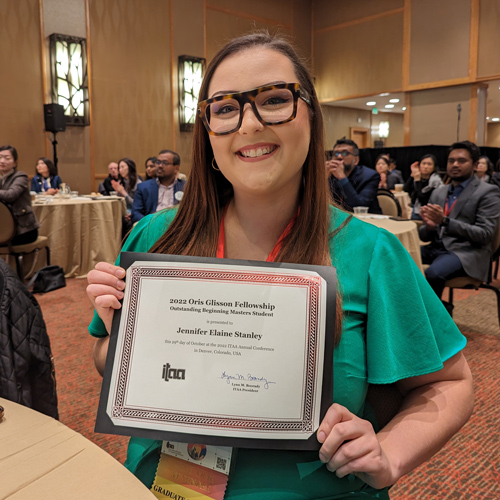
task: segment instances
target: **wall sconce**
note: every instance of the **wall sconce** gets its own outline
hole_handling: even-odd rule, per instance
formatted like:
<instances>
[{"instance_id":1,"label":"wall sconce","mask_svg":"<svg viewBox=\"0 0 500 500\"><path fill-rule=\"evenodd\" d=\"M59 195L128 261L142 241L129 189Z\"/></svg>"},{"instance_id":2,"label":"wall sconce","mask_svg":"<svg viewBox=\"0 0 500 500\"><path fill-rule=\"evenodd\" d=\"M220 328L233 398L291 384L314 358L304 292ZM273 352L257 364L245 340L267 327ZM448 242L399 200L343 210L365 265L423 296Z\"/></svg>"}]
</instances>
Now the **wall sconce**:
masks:
<instances>
[{"instance_id":1,"label":"wall sconce","mask_svg":"<svg viewBox=\"0 0 500 500\"><path fill-rule=\"evenodd\" d=\"M205 59L188 56L179 56L178 61L178 77L179 99L179 122L181 131L192 131L194 126L196 116L198 99L205 68Z\"/></svg>"},{"instance_id":2,"label":"wall sconce","mask_svg":"<svg viewBox=\"0 0 500 500\"><path fill-rule=\"evenodd\" d=\"M389 122L387 121L381 121L379 124L378 130L378 134L380 138L384 138L382 139L388 138L389 134Z\"/></svg>"},{"instance_id":3,"label":"wall sconce","mask_svg":"<svg viewBox=\"0 0 500 500\"><path fill-rule=\"evenodd\" d=\"M50 43L51 81L52 91L52 102L63 105L66 124L84 126L89 124L89 106L88 87L86 39L57 34L53 34L49 37Z\"/></svg>"}]
</instances>

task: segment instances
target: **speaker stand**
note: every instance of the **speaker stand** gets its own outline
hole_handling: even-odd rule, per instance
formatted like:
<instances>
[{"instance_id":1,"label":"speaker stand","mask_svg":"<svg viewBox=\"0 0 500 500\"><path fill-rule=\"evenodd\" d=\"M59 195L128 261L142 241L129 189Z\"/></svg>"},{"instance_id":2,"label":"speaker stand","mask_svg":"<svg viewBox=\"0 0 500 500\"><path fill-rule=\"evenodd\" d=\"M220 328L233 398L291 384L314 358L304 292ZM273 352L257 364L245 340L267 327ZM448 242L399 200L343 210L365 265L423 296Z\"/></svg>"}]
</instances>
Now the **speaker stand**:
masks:
<instances>
[{"instance_id":1,"label":"speaker stand","mask_svg":"<svg viewBox=\"0 0 500 500\"><path fill-rule=\"evenodd\" d=\"M58 141L57 143L56 136L57 132L53 132L53 138L52 142L53 148L53 161L56 173L58 176L58 162L57 151L57 147Z\"/></svg>"}]
</instances>

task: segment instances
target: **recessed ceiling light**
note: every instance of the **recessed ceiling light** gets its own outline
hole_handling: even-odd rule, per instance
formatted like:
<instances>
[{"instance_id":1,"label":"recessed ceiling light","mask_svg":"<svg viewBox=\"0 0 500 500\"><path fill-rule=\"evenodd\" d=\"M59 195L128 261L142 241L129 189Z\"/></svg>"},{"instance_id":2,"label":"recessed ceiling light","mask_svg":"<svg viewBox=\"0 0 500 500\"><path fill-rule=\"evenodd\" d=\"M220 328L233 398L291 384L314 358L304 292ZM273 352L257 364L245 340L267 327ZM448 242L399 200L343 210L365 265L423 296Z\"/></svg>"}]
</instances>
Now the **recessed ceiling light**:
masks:
<instances>
[{"instance_id":1,"label":"recessed ceiling light","mask_svg":"<svg viewBox=\"0 0 500 500\"><path fill-rule=\"evenodd\" d=\"M378 95L384 97L382 96L387 96L390 94L388 93L382 93Z\"/></svg>"},{"instance_id":2,"label":"recessed ceiling light","mask_svg":"<svg viewBox=\"0 0 500 500\"><path fill-rule=\"evenodd\" d=\"M500 121L500 118L492 118L492 121L496 122Z\"/></svg>"},{"instance_id":3,"label":"recessed ceiling light","mask_svg":"<svg viewBox=\"0 0 500 500\"><path fill-rule=\"evenodd\" d=\"M489 118L491 117L486 117L487 120L491 119Z\"/></svg>"},{"instance_id":4,"label":"recessed ceiling light","mask_svg":"<svg viewBox=\"0 0 500 500\"><path fill-rule=\"evenodd\" d=\"M370 101L366 103L367 106L371 106L376 105L376 101Z\"/></svg>"},{"instance_id":5,"label":"recessed ceiling light","mask_svg":"<svg viewBox=\"0 0 500 500\"><path fill-rule=\"evenodd\" d=\"M407 108L406 107L402 107L402 109L404 112Z\"/></svg>"},{"instance_id":6,"label":"recessed ceiling light","mask_svg":"<svg viewBox=\"0 0 500 500\"><path fill-rule=\"evenodd\" d=\"M392 103L397 103L401 100L395 98L394 99L390 99L389 102Z\"/></svg>"},{"instance_id":7,"label":"recessed ceiling light","mask_svg":"<svg viewBox=\"0 0 500 500\"><path fill-rule=\"evenodd\" d=\"M394 104L388 104L384 106L386 107L384 108L390 109L394 108Z\"/></svg>"}]
</instances>

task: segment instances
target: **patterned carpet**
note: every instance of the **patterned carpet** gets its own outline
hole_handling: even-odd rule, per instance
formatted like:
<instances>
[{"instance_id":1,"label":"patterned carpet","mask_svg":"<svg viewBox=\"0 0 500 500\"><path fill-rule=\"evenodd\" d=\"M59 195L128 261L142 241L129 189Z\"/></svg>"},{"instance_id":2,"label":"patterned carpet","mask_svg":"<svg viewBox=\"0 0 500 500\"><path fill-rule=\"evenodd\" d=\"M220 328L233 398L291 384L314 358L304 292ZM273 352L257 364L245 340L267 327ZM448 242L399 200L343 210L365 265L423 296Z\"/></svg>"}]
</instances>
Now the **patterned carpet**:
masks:
<instances>
[{"instance_id":1,"label":"patterned carpet","mask_svg":"<svg viewBox=\"0 0 500 500\"><path fill-rule=\"evenodd\" d=\"M500 428L499 423L500 389L499 369L500 363L500 329L497 318L495 293L488 290L474 291L456 291L454 319L469 340L465 352L474 377L476 402L473 416L468 423L437 456L402 479L392 490L391 500L456 500L461 499L500 500ZM86 280L68 279L66 288L35 296L42 307L54 354L58 387L60 419L64 424L80 433L101 447L121 462L125 461L127 437L97 434L93 432L101 380L94 368L92 358L93 340L85 329L94 313L85 293Z\"/></svg>"}]
</instances>

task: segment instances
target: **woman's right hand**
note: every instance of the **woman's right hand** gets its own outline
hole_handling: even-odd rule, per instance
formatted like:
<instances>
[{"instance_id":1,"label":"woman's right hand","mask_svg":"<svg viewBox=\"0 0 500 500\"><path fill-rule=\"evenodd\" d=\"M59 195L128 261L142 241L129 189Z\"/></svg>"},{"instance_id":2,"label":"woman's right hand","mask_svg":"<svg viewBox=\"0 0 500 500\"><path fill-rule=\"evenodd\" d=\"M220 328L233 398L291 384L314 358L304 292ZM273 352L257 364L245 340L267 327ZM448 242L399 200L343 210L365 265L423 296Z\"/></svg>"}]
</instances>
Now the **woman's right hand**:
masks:
<instances>
[{"instance_id":1,"label":"woman's right hand","mask_svg":"<svg viewBox=\"0 0 500 500\"><path fill-rule=\"evenodd\" d=\"M421 176L419 165L419 162L417 161L411 164L411 177L415 180L420 180Z\"/></svg>"},{"instance_id":2,"label":"woman's right hand","mask_svg":"<svg viewBox=\"0 0 500 500\"><path fill-rule=\"evenodd\" d=\"M120 301L124 295L125 282L123 280L126 271L122 268L105 262L100 262L96 264L95 269L89 272L87 276L88 285L86 290L90 301L104 324L109 335L110 334L114 311L121 308Z\"/></svg>"}]
</instances>

